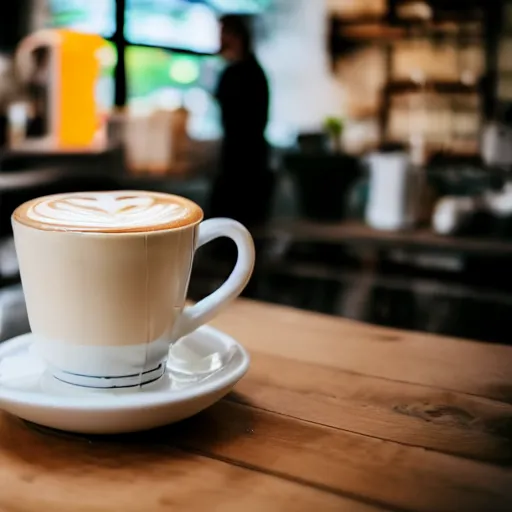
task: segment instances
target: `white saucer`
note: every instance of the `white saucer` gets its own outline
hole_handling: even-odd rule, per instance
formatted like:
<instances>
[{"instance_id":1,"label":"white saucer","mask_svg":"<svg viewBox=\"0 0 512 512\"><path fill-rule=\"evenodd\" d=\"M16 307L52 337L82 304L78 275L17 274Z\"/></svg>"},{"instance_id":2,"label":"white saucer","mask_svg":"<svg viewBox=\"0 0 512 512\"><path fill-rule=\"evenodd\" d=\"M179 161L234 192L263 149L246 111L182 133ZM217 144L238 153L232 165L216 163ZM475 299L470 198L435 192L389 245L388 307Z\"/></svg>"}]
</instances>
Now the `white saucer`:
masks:
<instances>
[{"instance_id":1,"label":"white saucer","mask_svg":"<svg viewBox=\"0 0 512 512\"><path fill-rule=\"evenodd\" d=\"M30 352L33 334L25 334L0 344L0 408L25 420L51 428L73 432L95 434L109 434L131 432L149 429L172 423L193 415L210 406L229 392L248 370L250 359L244 348L229 336L214 328L204 326L174 345L166 372L162 378L135 391L116 393L81 390L65 385L60 385L46 371L46 366ZM201 362L216 359L214 355L228 353L228 357L212 371L206 371Z\"/></svg>"}]
</instances>

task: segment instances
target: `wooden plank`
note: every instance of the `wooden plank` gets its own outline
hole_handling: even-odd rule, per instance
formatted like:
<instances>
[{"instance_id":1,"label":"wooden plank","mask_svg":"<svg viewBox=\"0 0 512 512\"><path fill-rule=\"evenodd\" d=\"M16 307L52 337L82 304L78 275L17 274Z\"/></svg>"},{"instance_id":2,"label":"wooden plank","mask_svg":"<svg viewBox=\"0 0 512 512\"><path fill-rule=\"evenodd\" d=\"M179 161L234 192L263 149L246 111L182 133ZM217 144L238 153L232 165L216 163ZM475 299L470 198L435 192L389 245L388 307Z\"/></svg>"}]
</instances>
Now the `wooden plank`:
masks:
<instances>
[{"instance_id":1,"label":"wooden plank","mask_svg":"<svg viewBox=\"0 0 512 512\"><path fill-rule=\"evenodd\" d=\"M239 300L212 323L237 338L249 351L284 357L298 361L317 364L360 374L466 393L512 403L512 347L488 344L455 339L423 333L415 333L365 324L354 321L286 307L266 304L248 300Z\"/></svg>"},{"instance_id":2,"label":"wooden plank","mask_svg":"<svg viewBox=\"0 0 512 512\"><path fill-rule=\"evenodd\" d=\"M133 442L128 444L125 438L115 441L109 441L42 433L29 428L17 420L2 413L0 417L0 511L5 512L98 512L102 511L117 512L156 512L173 510L239 512L243 510L258 512L263 510L278 511L289 510L309 512L313 510L338 512L346 510L358 512L376 512L378 508L301 484L171 448L167 439L165 443L148 435L144 444Z\"/></svg>"},{"instance_id":3,"label":"wooden plank","mask_svg":"<svg viewBox=\"0 0 512 512\"><path fill-rule=\"evenodd\" d=\"M357 434L303 421L239 404L222 401L198 416L155 434L182 448L277 475L281 475L315 485L321 488L396 510L424 512L448 511L481 512L488 509L495 512L512 510L512 472L502 468Z\"/></svg>"},{"instance_id":4,"label":"wooden plank","mask_svg":"<svg viewBox=\"0 0 512 512\"><path fill-rule=\"evenodd\" d=\"M454 392L360 375L326 367L253 352L251 368L248 375L240 382L230 399L269 411L369 436L475 459L505 464L512 464L512 405Z\"/></svg>"}]
</instances>

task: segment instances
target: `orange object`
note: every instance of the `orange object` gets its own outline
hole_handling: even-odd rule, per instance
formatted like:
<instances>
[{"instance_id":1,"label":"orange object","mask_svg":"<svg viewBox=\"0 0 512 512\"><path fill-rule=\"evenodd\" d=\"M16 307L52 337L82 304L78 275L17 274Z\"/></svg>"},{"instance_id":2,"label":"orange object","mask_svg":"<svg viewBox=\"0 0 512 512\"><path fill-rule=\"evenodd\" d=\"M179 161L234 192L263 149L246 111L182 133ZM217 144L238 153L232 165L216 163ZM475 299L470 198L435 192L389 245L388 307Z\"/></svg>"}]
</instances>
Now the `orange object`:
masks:
<instances>
[{"instance_id":1,"label":"orange object","mask_svg":"<svg viewBox=\"0 0 512 512\"><path fill-rule=\"evenodd\" d=\"M106 46L106 41L98 35L81 33L66 29L48 29L34 33L23 40L18 49L16 57L16 65L22 81L36 86L45 91L44 110L46 133L26 141L28 145L35 145L39 148L70 150L99 149L104 140L106 116L100 112L95 98L97 83L101 73L100 51ZM46 56L40 57L37 52L46 52Z\"/></svg>"}]
</instances>

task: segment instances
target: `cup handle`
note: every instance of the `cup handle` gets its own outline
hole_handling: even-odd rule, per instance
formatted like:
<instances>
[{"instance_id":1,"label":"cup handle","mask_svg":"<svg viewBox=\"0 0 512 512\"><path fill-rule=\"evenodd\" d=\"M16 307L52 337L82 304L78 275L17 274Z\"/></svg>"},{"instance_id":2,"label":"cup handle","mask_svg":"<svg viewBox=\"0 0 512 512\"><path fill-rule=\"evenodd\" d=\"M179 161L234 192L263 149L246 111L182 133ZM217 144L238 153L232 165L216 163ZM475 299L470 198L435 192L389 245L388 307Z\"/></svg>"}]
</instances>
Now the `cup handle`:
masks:
<instances>
[{"instance_id":1,"label":"cup handle","mask_svg":"<svg viewBox=\"0 0 512 512\"><path fill-rule=\"evenodd\" d=\"M235 267L225 282L214 292L194 305L185 307L178 321L178 325L173 337L176 340L192 332L218 315L223 308L240 295L250 279L255 264L255 250L253 240L248 230L241 224L235 220L224 218L217 218L204 221L199 225L198 240L196 249L219 237L226 237L232 239L237 247L238 255Z\"/></svg>"}]
</instances>

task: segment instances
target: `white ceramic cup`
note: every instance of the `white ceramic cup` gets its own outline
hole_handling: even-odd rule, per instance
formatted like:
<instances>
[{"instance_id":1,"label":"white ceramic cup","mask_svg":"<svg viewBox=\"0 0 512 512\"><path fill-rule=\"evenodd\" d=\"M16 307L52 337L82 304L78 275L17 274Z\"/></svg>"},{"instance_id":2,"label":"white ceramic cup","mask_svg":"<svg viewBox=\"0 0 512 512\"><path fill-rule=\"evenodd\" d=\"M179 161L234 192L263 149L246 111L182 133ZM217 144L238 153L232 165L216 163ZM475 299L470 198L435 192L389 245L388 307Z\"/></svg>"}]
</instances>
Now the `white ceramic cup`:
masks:
<instances>
[{"instance_id":1,"label":"white ceramic cup","mask_svg":"<svg viewBox=\"0 0 512 512\"><path fill-rule=\"evenodd\" d=\"M34 348L44 359L55 378L68 384L97 389L130 388L155 381L163 375L170 345L209 321L242 292L252 273L255 257L253 240L245 227L233 220L220 218L197 222L173 229L117 233L77 232L42 229L19 222L13 215L13 230L30 324L35 338ZM185 306L195 249L219 237L228 237L234 241L238 250L238 258L230 277L214 292L193 306Z\"/></svg>"}]
</instances>

